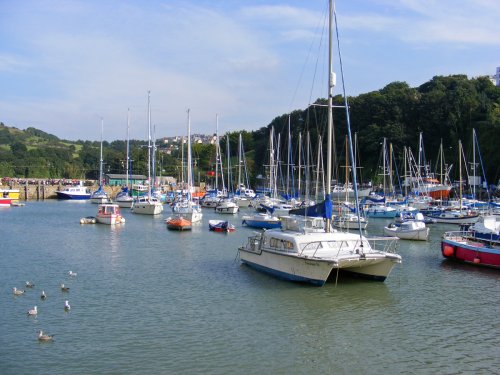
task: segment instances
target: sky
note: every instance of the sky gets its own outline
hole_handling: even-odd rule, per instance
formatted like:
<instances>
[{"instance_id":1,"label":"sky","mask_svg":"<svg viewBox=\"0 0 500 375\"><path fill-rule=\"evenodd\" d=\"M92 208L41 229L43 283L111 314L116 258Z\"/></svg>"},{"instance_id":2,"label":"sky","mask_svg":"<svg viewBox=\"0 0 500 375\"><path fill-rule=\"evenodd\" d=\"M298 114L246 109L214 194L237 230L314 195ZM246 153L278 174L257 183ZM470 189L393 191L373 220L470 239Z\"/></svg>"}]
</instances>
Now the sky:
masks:
<instances>
[{"instance_id":1,"label":"sky","mask_svg":"<svg viewBox=\"0 0 500 375\"><path fill-rule=\"evenodd\" d=\"M21 129L33 127L67 140L100 140L103 118L105 140L127 139L127 114L130 109L130 139L148 139L148 90L151 98L151 121L157 138L187 134L187 112L190 108L191 133L211 134L216 130L216 113L219 119L219 133L243 130L252 131L268 125L274 118L297 109L304 109L316 99L326 97L327 83L326 21L328 4L326 0L0 0L0 122ZM493 75L500 64L500 0L337 0L336 9L346 95L353 96L380 89L394 81L404 81L416 88L437 75L465 74L470 77ZM334 62L337 79L336 93L341 93L338 56Z\"/></svg>"}]
</instances>

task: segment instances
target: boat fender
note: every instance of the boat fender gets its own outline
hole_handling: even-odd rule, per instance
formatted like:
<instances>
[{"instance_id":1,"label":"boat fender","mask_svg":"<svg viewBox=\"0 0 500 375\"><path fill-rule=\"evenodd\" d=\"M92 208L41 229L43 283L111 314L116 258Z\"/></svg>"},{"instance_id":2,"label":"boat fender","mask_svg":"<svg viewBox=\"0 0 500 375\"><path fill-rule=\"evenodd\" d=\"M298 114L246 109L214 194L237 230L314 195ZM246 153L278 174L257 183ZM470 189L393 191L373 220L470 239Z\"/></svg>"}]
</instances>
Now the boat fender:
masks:
<instances>
[{"instance_id":1,"label":"boat fender","mask_svg":"<svg viewBox=\"0 0 500 375\"><path fill-rule=\"evenodd\" d=\"M456 247L448 244L443 244L443 248L442 251L444 256L447 257L454 257L455 255L455 253Z\"/></svg>"},{"instance_id":2,"label":"boat fender","mask_svg":"<svg viewBox=\"0 0 500 375\"><path fill-rule=\"evenodd\" d=\"M475 257L473 260L474 265L475 264L479 264L481 261L479 257Z\"/></svg>"}]
</instances>

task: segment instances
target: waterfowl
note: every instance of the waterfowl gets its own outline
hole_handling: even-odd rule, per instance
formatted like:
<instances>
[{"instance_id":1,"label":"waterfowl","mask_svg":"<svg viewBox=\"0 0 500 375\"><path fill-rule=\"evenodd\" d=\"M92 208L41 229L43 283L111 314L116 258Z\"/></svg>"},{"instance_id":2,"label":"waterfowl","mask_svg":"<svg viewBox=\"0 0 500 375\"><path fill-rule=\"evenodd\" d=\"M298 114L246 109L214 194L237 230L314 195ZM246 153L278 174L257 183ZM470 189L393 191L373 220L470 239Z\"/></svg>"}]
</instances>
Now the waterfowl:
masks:
<instances>
[{"instance_id":1,"label":"waterfowl","mask_svg":"<svg viewBox=\"0 0 500 375\"><path fill-rule=\"evenodd\" d=\"M42 289L42 292L40 296L41 299L44 300L47 298L47 297L44 291Z\"/></svg>"},{"instance_id":2,"label":"waterfowl","mask_svg":"<svg viewBox=\"0 0 500 375\"><path fill-rule=\"evenodd\" d=\"M72 272L71 270L69 271L68 272L68 276L72 277L76 277L77 275L77 273L76 272Z\"/></svg>"},{"instance_id":3,"label":"waterfowl","mask_svg":"<svg viewBox=\"0 0 500 375\"><path fill-rule=\"evenodd\" d=\"M53 339L54 335L49 335L43 334L43 332L44 331L40 330L38 332L38 340L41 341L51 341Z\"/></svg>"},{"instance_id":4,"label":"waterfowl","mask_svg":"<svg viewBox=\"0 0 500 375\"><path fill-rule=\"evenodd\" d=\"M30 316L36 316L37 314L37 306L34 306L34 308L27 311L27 315Z\"/></svg>"},{"instance_id":5,"label":"waterfowl","mask_svg":"<svg viewBox=\"0 0 500 375\"><path fill-rule=\"evenodd\" d=\"M69 287L65 287L65 286L66 285L62 284L59 286L61 287L61 291L64 292L69 292L70 287L69 289Z\"/></svg>"},{"instance_id":6,"label":"waterfowl","mask_svg":"<svg viewBox=\"0 0 500 375\"><path fill-rule=\"evenodd\" d=\"M25 292L25 290L19 290L15 287L13 287L13 294L17 296L23 295Z\"/></svg>"},{"instance_id":7,"label":"waterfowl","mask_svg":"<svg viewBox=\"0 0 500 375\"><path fill-rule=\"evenodd\" d=\"M36 285L30 281L26 281L25 285L27 289L28 288L32 288Z\"/></svg>"},{"instance_id":8,"label":"waterfowl","mask_svg":"<svg viewBox=\"0 0 500 375\"><path fill-rule=\"evenodd\" d=\"M71 308L68 300L66 300L65 303L64 307L65 311L69 311Z\"/></svg>"}]
</instances>

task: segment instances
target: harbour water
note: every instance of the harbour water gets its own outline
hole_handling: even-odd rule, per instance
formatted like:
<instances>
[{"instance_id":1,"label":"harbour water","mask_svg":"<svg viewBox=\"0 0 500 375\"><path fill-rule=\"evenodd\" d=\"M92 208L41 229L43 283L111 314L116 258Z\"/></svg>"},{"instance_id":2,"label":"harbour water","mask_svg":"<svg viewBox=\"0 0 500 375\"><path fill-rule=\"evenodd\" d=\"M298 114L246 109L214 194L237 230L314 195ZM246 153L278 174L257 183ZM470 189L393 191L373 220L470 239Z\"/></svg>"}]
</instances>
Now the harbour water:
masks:
<instances>
[{"instance_id":1,"label":"harbour water","mask_svg":"<svg viewBox=\"0 0 500 375\"><path fill-rule=\"evenodd\" d=\"M373 374L491 374L500 372L500 271L452 263L442 259L439 248L442 233L454 226L433 224L428 242L400 241L398 253L404 258L384 283L347 279L320 288L285 282L243 266L237 259L237 249L254 230L242 226L238 215L226 217L205 209L203 221L190 232L168 232L164 223L169 209L157 217L135 215L124 209L125 225L79 225L80 218L95 214L97 206L87 202L29 202L24 206L0 209L1 258L0 263L0 374ZM237 226L236 232L227 234L208 232L208 219L225 217ZM368 229L369 234L381 235L385 220L371 219ZM28 279L36 285L20 297L13 296L12 287L23 288ZM39 343L36 332L40 329L55 336L53 342ZM38 305L38 317L28 317L25 312ZM61 282L70 287L68 294L60 291ZM69 300L72 310L64 312L64 300ZM48 298L42 302L39 296L43 289ZM69 270L77 273L76 277L67 276Z\"/></svg>"}]
</instances>

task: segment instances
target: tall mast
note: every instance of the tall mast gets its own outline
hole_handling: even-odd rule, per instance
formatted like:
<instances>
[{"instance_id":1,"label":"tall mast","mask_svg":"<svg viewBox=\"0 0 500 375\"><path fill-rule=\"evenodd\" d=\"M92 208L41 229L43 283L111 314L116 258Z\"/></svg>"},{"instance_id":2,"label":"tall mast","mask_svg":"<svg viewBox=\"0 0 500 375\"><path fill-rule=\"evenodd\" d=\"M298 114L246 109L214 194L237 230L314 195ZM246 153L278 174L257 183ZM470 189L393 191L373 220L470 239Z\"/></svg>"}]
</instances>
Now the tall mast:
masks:
<instances>
[{"instance_id":1,"label":"tall mast","mask_svg":"<svg viewBox=\"0 0 500 375\"><path fill-rule=\"evenodd\" d=\"M298 152L298 192L299 198L301 195L301 167L302 169L301 163L302 143L301 131L300 133L299 131Z\"/></svg>"},{"instance_id":2,"label":"tall mast","mask_svg":"<svg viewBox=\"0 0 500 375\"><path fill-rule=\"evenodd\" d=\"M238 189L240 189L241 185L241 170L243 158L242 155L242 135L240 131L239 135L238 150ZM241 190L240 193L241 195Z\"/></svg>"},{"instance_id":3,"label":"tall mast","mask_svg":"<svg viewBox=\"0 0 500 375\"><path fill-rule=\"evenodd\" d=\"M150 91L148 91L148 197L151 197L151 116L150 97Z\"/></svg>"},{"instance_id":4,"label":"tall mast","mask_svg":"<svg viewBox=\"0 0 500 375\"><path fill-rule=\"evenodd\" d=\"M190 195L193 184L192 177L192 166L191 145L191 132L190 113L190 109L187 110L188 118L188 128L187 149L187 175L188 191L188 195L189 193Z\"/></svg>"},{"instance_id":5,"label":"tall mast","mask_svg":"<svg viewBox=\"0 0 500 375\"><path fill-rule=\"evenodd\" d=\"M103 133L103 119L101 116L101 135L100 152L100 156L99 175L99 186L102 186L103 176Z\"/></svg>"},{"instance_id":6,"label":"tall mast","mask_svg":"<svg viewBox=\"0 0 500 375\"><path fill-rule=\"evenodd\" d=\"M290 127L291 117L289 114L288 123L288 143L287 162L287 173L286 192L287 196L290 194L289 189L290 170L291 164L291 132Z\"/></svg>"},{"instance_id":7,"label":"tall mast","mask_svg":"<svg viewBox=\"0 0 500 375\"><path fill-rule=\"evenodd\" d=\"M460 205L460 211L462 211L462 147L461 140L459 140L459 148L458 146L459 152L459 195L460 201L459 199Z\"/></svg>"},{"instance_id":8,"label":"tall mast","mask_svg":"<svg viewBox=\"0 0 500 375\"><path fill-rule=\"evenodd\" d=\"M216 114L216 169L215 180L215 184L216 196L218 192L218 170L220 154L220 149L218 131L218 114Z\"/></svg>"},{"instance_id":9,"label":"tall mast","mask_svg":"<svg viewBox=\"0 0 500 375\"><path fill-rule=\"evenodd\" d=\"M330 195L331 191L332 157L333 122L333 115L332 111L333 101L333 90L335 85L336 77L333 71L333 59L332 36L333 15L334 11L333 0L329 0L329 55L328 74L329 78L328 89L328 124L327 157L326 190L326 194ZM326 232L331 232L331 219L326 219Z\"/></svg>"},{"instance_id":10,"label":"tall mast","mask_svg":"<svg viewBox=\"0 0 500 375\"><path fill-rule=\"evenodd\" d=\"M127 114L127 134L126 153L126 185L128 188L129 184L129 164L130 160L129 153L129 138L130 118L130 110L128 107Z\"/></svg>"},{"instance_id":11,"label":"tall mast","mask_svg":"<svg viewBox=\"0 0 500 375\"><path fill-rule=\"evenodd\" d=\"M230 161L230 150L229 137L229 133L226 133L226 138L227 146L226 144L227 154L227 168L228 172L227 181L228 181L227 186L227 195L229 198L229 193L232 191L231 186L231 180Z\"/></svg>"}]
</instances>

